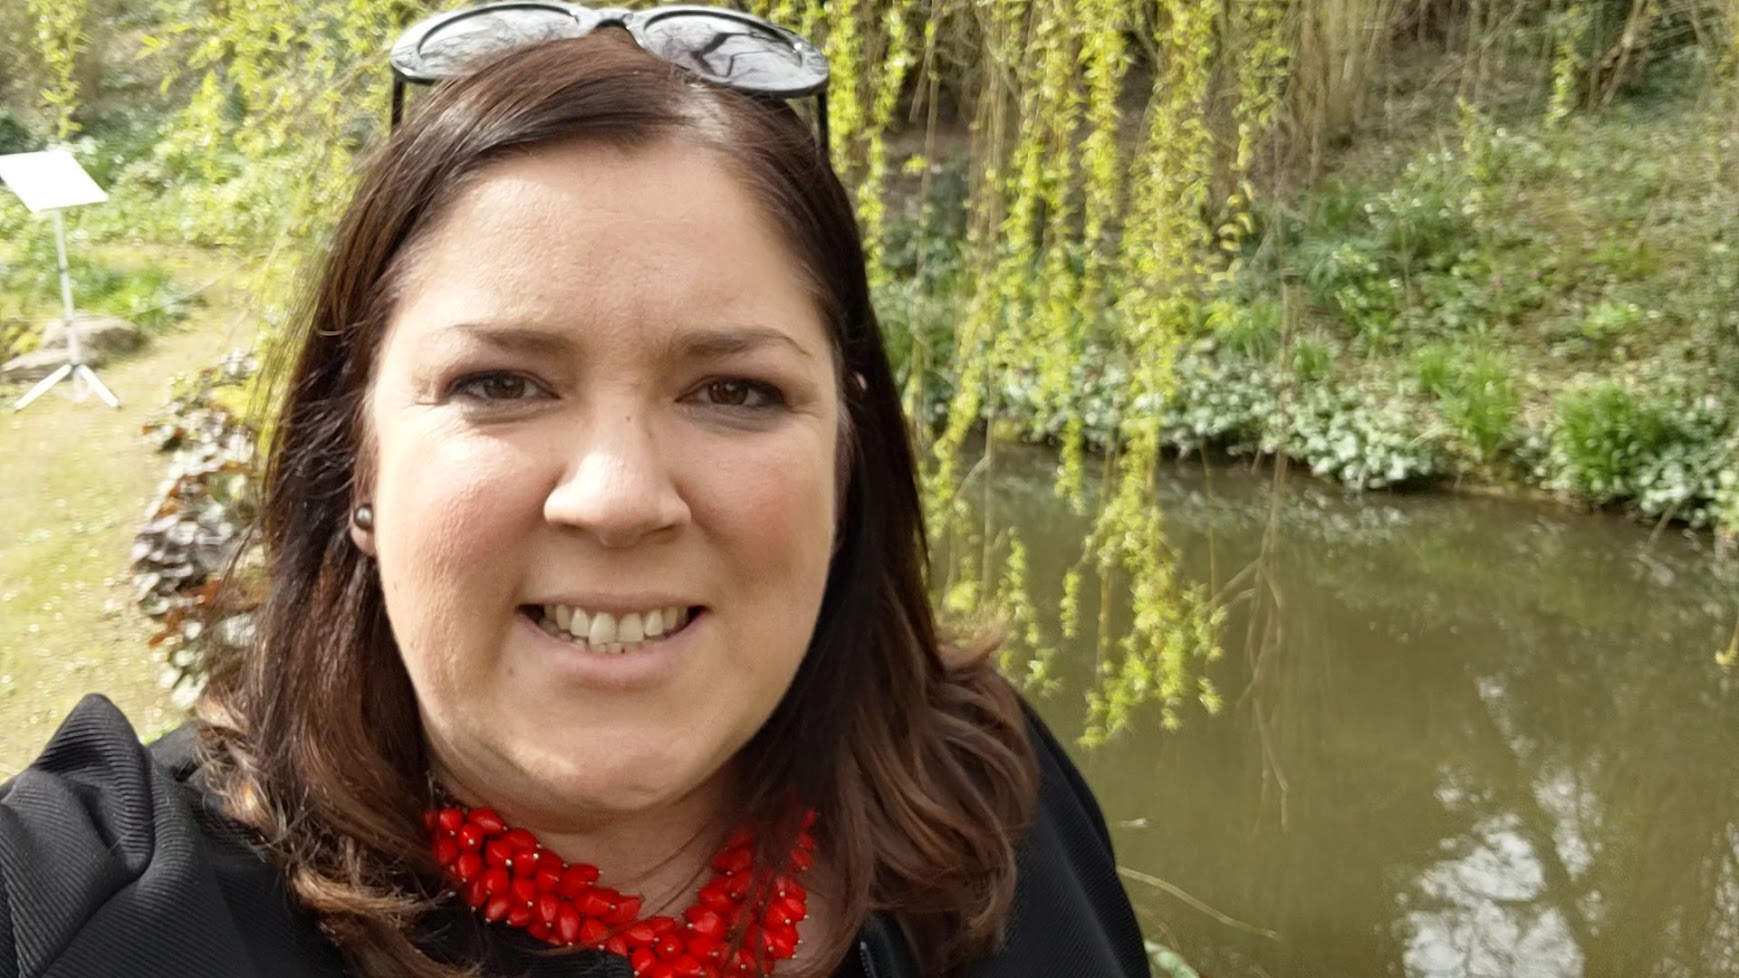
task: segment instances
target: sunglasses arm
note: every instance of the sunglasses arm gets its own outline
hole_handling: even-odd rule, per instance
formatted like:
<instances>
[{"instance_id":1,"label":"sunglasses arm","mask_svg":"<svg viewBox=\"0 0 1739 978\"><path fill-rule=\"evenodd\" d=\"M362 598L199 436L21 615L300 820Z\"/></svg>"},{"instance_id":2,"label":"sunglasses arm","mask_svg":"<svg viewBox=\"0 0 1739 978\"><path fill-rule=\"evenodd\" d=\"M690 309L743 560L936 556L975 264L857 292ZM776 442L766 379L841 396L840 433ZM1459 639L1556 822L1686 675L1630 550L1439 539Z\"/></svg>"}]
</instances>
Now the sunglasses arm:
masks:
<instances>
[{"instance_id":1,"label":"sunglasses arm","mask_svg":"<svg viewBox=\"0 0 1739 978\"><path fill-rule=\"evenodd\" d=\"M821 153L824 158L829 158L831 153L826 89L824 88L817 94L817 111L818 131Z\"/></svg>"}]
</instances>

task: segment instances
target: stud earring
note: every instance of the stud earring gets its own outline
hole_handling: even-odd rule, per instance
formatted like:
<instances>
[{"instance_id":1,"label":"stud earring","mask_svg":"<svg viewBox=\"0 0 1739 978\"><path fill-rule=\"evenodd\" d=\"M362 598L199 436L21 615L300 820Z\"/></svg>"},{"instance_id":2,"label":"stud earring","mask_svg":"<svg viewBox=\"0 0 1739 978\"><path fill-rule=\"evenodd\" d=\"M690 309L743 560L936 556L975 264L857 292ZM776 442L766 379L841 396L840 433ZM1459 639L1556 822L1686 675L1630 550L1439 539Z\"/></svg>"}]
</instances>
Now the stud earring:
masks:
<instances>
[{"instance_id":1,"label":"stud earring","mask_svg":"<svg viewBox=\"0 0 1739 978\"><path fill-rule=\"evenodd\" d=\"M370 504L365 503L357 506L353 513L353 523L359 529L365 531L372 531L374 527L374 513Z\"/></svg>"}]
</instances>

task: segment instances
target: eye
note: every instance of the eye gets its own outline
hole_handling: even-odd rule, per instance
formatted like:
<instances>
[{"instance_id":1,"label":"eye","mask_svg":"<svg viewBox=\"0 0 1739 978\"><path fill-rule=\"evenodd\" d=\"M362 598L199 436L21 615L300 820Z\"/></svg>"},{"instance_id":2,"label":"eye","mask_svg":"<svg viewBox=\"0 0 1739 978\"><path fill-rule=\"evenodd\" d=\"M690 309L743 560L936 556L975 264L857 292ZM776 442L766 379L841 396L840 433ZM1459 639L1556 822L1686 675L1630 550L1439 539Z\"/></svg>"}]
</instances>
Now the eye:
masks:
<instances>
[{"instance_id":1,"label":"eye","mask_svg":"<svg viewBox=\"0 0 1739 978\"><path fill-rule=\"evenodd\" d=\"M697 393L702 400L717 406L748 409L764 409L778 406L784 402L783 394L772 385L761 382L738 378L711 380L702 386Z\"/></svg>"},{"instance_id":2,"label":"eye","mask_svg":"<svg viewBox=\"0 0 1739 978\"><path fill-rule=\"evenodd\" d=\"M503 402L529 399L545 395L543 389L533 381L521 374L502 371L494 371L469 375L454 383L452 390L454 394L473 400L485 402Z\"/></svg>"}]
</instances>

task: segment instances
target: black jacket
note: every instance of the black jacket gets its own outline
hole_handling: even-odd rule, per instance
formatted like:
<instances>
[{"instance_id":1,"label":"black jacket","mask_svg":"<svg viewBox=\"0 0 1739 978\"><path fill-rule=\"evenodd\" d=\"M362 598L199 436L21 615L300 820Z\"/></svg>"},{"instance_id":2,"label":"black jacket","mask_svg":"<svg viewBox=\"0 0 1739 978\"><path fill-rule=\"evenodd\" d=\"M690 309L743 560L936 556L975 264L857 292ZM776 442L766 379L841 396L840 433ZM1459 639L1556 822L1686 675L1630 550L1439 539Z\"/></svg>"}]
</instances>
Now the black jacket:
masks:
<instances>
[{"instance_id":1,"label":"black jacket","mask_svg":"<svg viewBox=\"0 0 1739 978\"><path fill-rule=\"evenodd\" d=\"M78 705L34 764L0 789L0 976L36 978L343 978L344 962L307 913L289 899L277 872L259 857L243 832L216 812L193 764L191 729L179 730L147 749L109 701L92 695ZM1149 973L1137 924L1118 878L1103 818L1080 775L1042 724L1032 717L1031 725L1043 775L1034 825L1021 846L1016 904L1004 950L973 968L971 978L1145 978ZM626 960L602 953L555 958L529 954L529 938L504 928L483 927L489 973L537 978L632 978ZM834 978L919 978L895 925L878 916L861 928L856 947Z\"/></svg>"}]
</instances>

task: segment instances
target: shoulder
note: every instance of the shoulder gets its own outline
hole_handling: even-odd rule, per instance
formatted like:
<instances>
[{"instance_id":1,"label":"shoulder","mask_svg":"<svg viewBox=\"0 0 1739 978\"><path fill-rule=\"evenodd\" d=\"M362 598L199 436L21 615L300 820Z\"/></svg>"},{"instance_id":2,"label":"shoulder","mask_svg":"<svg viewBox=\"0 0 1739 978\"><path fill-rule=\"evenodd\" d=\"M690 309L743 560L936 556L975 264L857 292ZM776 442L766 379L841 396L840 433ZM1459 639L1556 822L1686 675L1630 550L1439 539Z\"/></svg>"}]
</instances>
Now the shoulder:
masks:
<instances>
[{"instance_id":1,"label":"shoulder","mask_svg":"<svg viewBox=\"0 0 1739 978\"><path fill-rule=\"evenodd\" d=\"M270 874L245 846L229 847L196 793L184 783L193 766L191 732L172 735L153 749L143 746L124 716L104 698L91 695L73 710L37 760L0 788L0 976L321 974L303 969L286 971L255 968L257 940L238 921L236 881L251 872Z\"/></svg>"},{"instance_id":2,"label":"shoulder","mask_svg":"<svg viewBox=\"0 0 1739 978\"><path fill-rule=\"evenodd\" d=\"M1075 763L1037 713L1023 701L1026 724L1039 767L1039 789L1032 820L1017 850L1018 868L1016 896L1002 951L968 972L973 978L1010 978L1062 974L1092 975L1107 978L1146 978L1149 970L1139 926L1119 877L1111 838L1099 805Z\"/></svg>"},{"instance_id":3,"label":"shoulder","mask_svg":"<svg viewBox=\"0 0 1739 978\"><path fill-rule=\"evenodd\" d=\"M1111 837L1097 802L1080 771L1042 719L1023 701L1023 719L1038 771L1038 791L1030 820L1016 846L1016 893L1001 949L964 970L965 978L1051 978L1062 975L1102 978L1146 978L1150 973L1140 928L1118 875ZM848 960L837 976L877 978L916 978L918 971L901 926L883 913L866 920L858 935L858 960Z\"/></svg>"}]
</instances>

